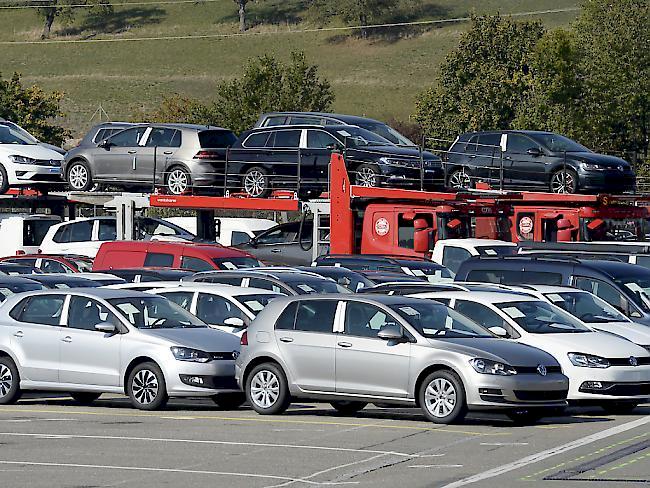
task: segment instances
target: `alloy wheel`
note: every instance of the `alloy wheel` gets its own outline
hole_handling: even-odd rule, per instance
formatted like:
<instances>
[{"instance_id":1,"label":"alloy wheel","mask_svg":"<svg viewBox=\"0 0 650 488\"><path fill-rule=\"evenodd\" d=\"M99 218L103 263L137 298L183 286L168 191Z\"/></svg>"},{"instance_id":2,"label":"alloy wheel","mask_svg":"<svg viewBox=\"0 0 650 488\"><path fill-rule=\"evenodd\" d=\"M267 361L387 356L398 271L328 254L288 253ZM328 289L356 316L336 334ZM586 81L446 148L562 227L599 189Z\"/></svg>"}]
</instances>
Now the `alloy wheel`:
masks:
<instances>
[{"instance_id":1,"label":"alloy wheel","mask_svg":"<svg viewBox=\"0 0 650 488\"><path fill-rule=\"evenodd\" d=\"M85 187L88 181L88 173L85 167L81 163L73 166L70 170L69 175L69 183L72 188L76 190L80 189Z\"/></svg>"},{"instance_id":2,"label":"alloy wheel","mask_svg":"<svg viewBox=\"0 0 650 488\"><path fill-rule=\"evenodd\" d=\"M176 195L180 195L186 192L188 188L189 184L188 177L185 171L178 168L171 171L168 177L168 188L171 193Z\"/></svg>"},{"instance_id":3,"label":"alloy wheel","mask_svg":"<svg viewBox=\"0 0 650 488\"><path fill-rule=\"evenodd\" d=\"M0 397L3 397L7 395L11 389L13 385L13 376L11 371L6 365L2 364L0 366Z\"/></svg>"},{"instance_id":4,"label":"alloy wheel","mask_svg":"<svg viewBox=\"0 0 650 488\"><path fill-rule=\"evenodd\" d=\"M258 406L265 409L272 407L277 401L280 394L280 384L278 378L273 372L266 370L261 370L252 379L250 389L252 401Z\"/></svg>"},{"instance_id":5,"label":"alloy wheel","mask_svg":"<svg viewBox=\"0 0 650 488\"><path fill-rule=\"evenodd\" d=\"M377 173L370 167L362 167L357 170L356 179L356 183L358 186L369 187L377 187Z\"/></svg>"},{"instance_id":6,"label":"alloy wheel","mask_svg":"<svg viewBox=\"0 0 650 488\"><path fill-rule=\"evenodd\" d=\"M266 188L266 180L265 176L262 172L257 170L249 171L245 176L244 181L244 189L247 194L252 197L258 197L263 194Z\"/></svg>"},{"instance_id":7,"label":"alloy wheel","mask_svg":"<svg viewBox=\"0 0 650 488\"><path fill-rule=\"evenodd\" d=\"M132 381L132 389L133 395L138 402L144 405L147 405L153 402L158 396L159 388L158 380L155 374L151 371L147 369L144 369L137 372Z\"/></svg>"},{"instance_id":8,"label":"alloy wheel","mask_svg":"<svg viewBox=\"0 0 650 488\"><path fill-rule=\"evenodd\" d=\"M469 189L471 186L471 179L464 169L456 171L450 175L449 180L449 187L456 189Z\"/></svg>"},{"instance_id":9,"label":"alloy wheel","mask_svg":"<svg viewBox=\"0 0 650 488\"><path fill-rule=\"evenodd\" d=\"M559 171L553 175L551 181L551 191L558 194L569 193L573 193L575 184L574 176L569 172Z\"/></svg>"},{"instance_id":10,"label":"alloy wheel","mask_svg":"<svg viewBox=\"0 0 650 488\"><path fill-rule=\"evenodd\" d=\"M456 390L453 384L445 378L435 378L427 387L425 391L425 401L427 410L436 418L444 418L450 415L456 406L457 398Z\"/></svg>"}]
</instances>

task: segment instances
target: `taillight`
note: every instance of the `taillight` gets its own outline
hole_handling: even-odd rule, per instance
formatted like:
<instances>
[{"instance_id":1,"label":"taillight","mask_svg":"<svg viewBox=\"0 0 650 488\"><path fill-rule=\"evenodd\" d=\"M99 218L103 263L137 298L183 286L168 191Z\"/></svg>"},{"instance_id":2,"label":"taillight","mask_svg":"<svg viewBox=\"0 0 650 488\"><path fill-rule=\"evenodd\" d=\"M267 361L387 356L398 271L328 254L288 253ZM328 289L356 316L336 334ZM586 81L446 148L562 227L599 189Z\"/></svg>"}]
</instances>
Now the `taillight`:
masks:
<instances>
[{"instance_id":1,"label":"taillight","mask_svg":"<svg viewBox=\"0 0 650 488\"><path fill-rule=\"evenodd\" d=\"M26 252L23 250L17 250L16 253L16 255L26 255Z\"/></svg>"},{"instance_id":2,"label":"taillight","mask_svg":"<svg viewBox=\"0 0 650 488\"><path fill-rule=\"evenodd\" d=\"M218 158L218 153L213 151L202 150L198 152L197 152L193 159L214 159Z\"/></svg>"},{"instance_id":3,"label":"taillight","mask_svg":"<svg viewBox=\"0 0 650 488\"><path fill-rule=\"evenodd\" d=\"M244 331L241 337L240 344L240 345L245 346L249 345L248 344L248 342L247 331Z\"/></svg>"}]
</instances>

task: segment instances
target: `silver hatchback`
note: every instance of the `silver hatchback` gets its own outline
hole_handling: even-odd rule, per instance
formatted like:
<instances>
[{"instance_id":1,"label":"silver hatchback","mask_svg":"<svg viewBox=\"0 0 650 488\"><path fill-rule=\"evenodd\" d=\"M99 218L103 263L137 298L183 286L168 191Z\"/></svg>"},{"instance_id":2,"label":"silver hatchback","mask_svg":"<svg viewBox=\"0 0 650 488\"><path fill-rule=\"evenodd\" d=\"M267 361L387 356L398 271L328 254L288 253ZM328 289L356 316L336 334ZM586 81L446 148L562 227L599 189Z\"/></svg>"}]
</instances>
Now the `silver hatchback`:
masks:
<instances>
[{"instance_id":1,"label":"silver hatchback","mask_svg":"<svg viewBox=\"0 0 650 488\"><path fill-rule=\"evenodd\" d=\"M293 398L325 400L342 413L354 413L370 402L421 407L426 417L437 424L460 421L468 410L500 410L517 422L529 423L566 405L568 382L558 363L551 355L532 347L500 340L479 325L441 304L430 301L396 296L321 295L274 299L254 320L242 337L242 351L236 362L236 378L253 408L260 414L275 414L283 412Z\"/></svg>"},{"instance_id":2,"label":"silver hatchback","mask_svg":"<svg viewBox=\"0 0 650 488\"><path fill-rule=\"evenodd\" d=\"M211 397L223 408L239 406L245 400L234 379L234 360L239 352L239 338L229 333L209 328L201 321L165 298L139 292L97 288L90 289L58 290L17 294L9 298L0 309L0 405L16 402L24 390L44 390L69 392L78 403L90 404L103 393L126 393L134 407L146 410L163 408L169 397Z\"/></svg>"}]
</instances>

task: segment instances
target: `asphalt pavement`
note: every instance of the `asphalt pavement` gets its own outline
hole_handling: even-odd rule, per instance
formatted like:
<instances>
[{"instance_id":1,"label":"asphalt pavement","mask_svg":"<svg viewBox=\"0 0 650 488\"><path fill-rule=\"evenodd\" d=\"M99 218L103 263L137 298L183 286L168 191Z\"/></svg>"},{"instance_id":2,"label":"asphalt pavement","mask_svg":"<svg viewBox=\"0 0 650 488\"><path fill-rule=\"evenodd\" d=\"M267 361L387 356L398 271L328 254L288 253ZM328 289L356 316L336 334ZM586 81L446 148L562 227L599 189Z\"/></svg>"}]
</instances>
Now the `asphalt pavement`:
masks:
<instances>
[{"instance_id":1,"label":"asphalt pavement","mask_svg":"<svg viewBox=\"0 0 650 488\"><path fill-rule=\"evenodd\" d=\"M285 415L260 416L245 406L235 411L221 411L209 400L172 401L165 411L145 412L132 409L125 397L105 395L91 407L79 406L64 396L31 395L15 405L0 407L0 477L3 487L53 488L128 487L304 487L317 486L454 488L464 486L481 488L528 487L631 487L650 486L650 404L639 407L632 415L610 416L595 408L569 409L570 416L545 419L537 426L517 427L499 414L470 415L463 425L441 426L427 422L417 409L387 409L370 406L354 416L340 416L327 404L295 403Z\"/></svg>"}]
</instances>

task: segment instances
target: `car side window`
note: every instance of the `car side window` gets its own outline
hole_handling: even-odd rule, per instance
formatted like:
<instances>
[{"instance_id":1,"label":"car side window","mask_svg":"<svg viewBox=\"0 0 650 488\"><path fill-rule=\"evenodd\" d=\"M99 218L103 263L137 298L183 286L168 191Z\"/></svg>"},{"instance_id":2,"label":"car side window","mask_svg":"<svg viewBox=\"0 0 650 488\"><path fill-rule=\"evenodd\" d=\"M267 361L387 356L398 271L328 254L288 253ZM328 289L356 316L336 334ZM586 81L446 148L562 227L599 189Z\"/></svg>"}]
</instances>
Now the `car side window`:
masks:
<instances>
[{"instance_id":1,"label":"car side window","mask_svg":"<svg viewBox=\"0 0 650 488\"><path fill-rule=\"evenodd\" d=\"M117 236L116 221L111 219L106 220L102 219L103 220L99 220L98 241L112 241L116 240Z\"/></svg>"},{"instance_id":2,"label":"car side window","mask_svg":"<svg viewBox=\"0 0 650 488\"><path fill-rule=\"evenodd\" d=\"M443 251L443 255L442 264L454 273L457 273L460 267L463 262L471 257L470 252L465 249L453 246L444 246Z\"/></svg>"},{"instance_id":3,"label":"car side window","mask_svg":"<svg viewBox=\"0 0 650 488\"><path fill-rule=\"evenodd\" d=\"M574 286L578 288L589 292L599 297L607 302L623 313L627 313L629 306L626 298L613 286L598 279L578 276L574 278Z\"/></svg>"},{"instance_id":4,"label":"car side window","mask_svg":"<svg viewBox=\"0 0 650 488\"><path fill-rule=\"evenodd\" d=\"M65 225L63 226L62 226L58 229L53 237L53 241L57 243L65 243L70 242L70 225Z\"/></svg>"},{"instance_id":5,"label":"car side window","mask_svg":"<svg viewBox=\"0 0 650 488\"><path fill-rule=\"evenodd\" d=\"M275 329L280 330L293 330L294 328L297 309L298 304L295 302L288 305L283 311L278 318L275 324Z\"/></svg>"},{"instance_id":6,"label":"car side window","mask_svg":"<svg viewBox=\"0 0 650 488\"><path fill-rule=\"evenodd\" d=\"M231 318L238 318L246 322L247 319L246 314L233 303L222 297L215 295L204 293L199 293L197 304L197 310L196 314L198 318L211 325L224 325L226 319Z\"/></svg>"},{"instance_id":7,"label":"car side window","mask_svg":"<svg viewBox=\"0 0 650 488\"><path fill-rule=\"evenodd\" d=\"M174 254L148 252L145 259L144 264L145 267L169 267L173 266L174 258Z\"/></svg>"},{"instance_id":8,"label":"car side window","mask_svg":"<svg viewBox=\"0 0 650 488\"><path fill-rule=\"evenodd\" d=\"M267 118L265 122L263 124L264 127L271 126L286 125L287 120L287 116L272 116Z\"/></svg>"},{"instance_id":9,"label":"car side window","mask_svg":"<svg viewBox=\"0 0 650 488\"><path fill-rule=\"evenodd\" d=\"M266 146L266 143L269 136L269 132L259 132L261 133L256 133L249 136L244 142L243 146L249 148L261 148Z\"/></svg>"},{"instance_id":10,"label":"car side window","mask_svg":"<svg viewBox=\"0 0 650 488\"><path fill-rule=\"evenodd\" d=\"M233 231L231 235L231 245L235 245L244 244L250 242L251 238L250 237L247 233L239 231Z\"/></svg>"},{"instance_id":11,"label":"car side window","mask_svg":"<svg viewBox=\"0 0 650 488\"><path fill-rule=\"evenodd\" d=\"M120 320L106 307L95 300L86 297L72 296L70 300L67 323L68 327L83 330L95 331L95 325L105 322L111 323L117 327L120 327Z\"/></svg>"},{"instance_id":12,"label":"car side window","mask_svg":"<svg viewBox=\"0 0 650 488\"><path fill-rule=\"evenodd\" d=\"M295 330L308 332L329 333L333 333L333 325L338 302L337 300L306 300L299 303L296 315Z\"/></svg>"},{"instance_id":13,"label":"car side window","mask_svg":"<svg viewBox=\"0 0 650 488\"><path fill-rule=\"evenodd\" d=\"M214 275L208 275L200 277L195 280L196 282L211 283L228 284L226 285L240 286L242 282L242 277L225 276L221 276L221 274L216 274Z\"/></svg>"},{"instance_id":14,"label":"car side window","mask_svg":"<svg viewBox=\"0 0 650 488\"><path fill-rule=\"evenodd\" d=\"M327 149L327 146L335 145L339 142L335 138L326 132L321 130L307 130L307 147L315 149Z\"/></svg>"},{"instance_id":15,"label":"car side window","mask_svg":"<svg viewBox=\"0 0 650 488\"><path fill-rule=\"evenodd\" d=\"M180 147L181 143L181 132L175 129L153 127L146 142L146 147Z\"/></svg>"},{"instance_id":16,"label":"car side window","mask_svg":"<svg viewBox=\"0 0 650 488\"><path fill-rule=\"evenodd\" d=\"M12 310L11 315L13 318L21 322L58 326L60 323L61 316L65 299L65 295L43 295L39 296L34 296L22 301Z\"/></svg>"},{"instance_id":17,"label":"car side window","mask_svg":"<svg viewBox=\"0 0 650 488\"><path fill-rule=\"evenodd\" d=\"M377 334L383 329L389 326L396 326L397 322L394 318L374 305L358 302L351 301L346 303L345 318L345 335L360 337L377 338Z\"/></svg>"},{"instance_id":18,"label":"car side window","mask_svg":"<svg viewBox=\"0 0 650 488\"><path fill-rule=\"evenodd\" d=\"M496 327L500 327L506 330L509 338L518 338L519 334L498 314L485 305L465 300L456 300L454 309L472 320L486 328Z\"/></svg>"},{"instance_id":19,"label":"car side window","mask_svg":"<svg viewBox=\"0 0 650 488\"><path fill-rule=\"evenodd\" d=\"M250 278L249 286L253 288L258 288L266 290L270 290L275 292L286 293L286 290L284 290L279 286L272 281L267 279L257 278Z\"/></svg>"},{"instance_id":20,"label":"car side window","mask_svg":"<svg viewBox=\"0 0 650 488\"><path fill-rule=\"evenodd\" d=\"M498 157L500 150L499 146L500 146L501 137L501 133L491 133L489 134L481 134L478 140L477 153L489 156Z\"/></svg>"},{"instance_id":21,"label":"car side window","mask_svg":"<svg viewBox=\"0 0 650 488\"><path fill-rule=\"evenodd\" d=\"M299 130L280 130L275 133L275 138L273 146L275 148L284 148L297 149L300 143L301 131Z\"/></svg>"},{"instance_id":22,"label":"car side window","mask_svg":"<svg viewBox=\"0 0 650 488\"><path fill-rule=\"evenodd\" d=\"M321 117L305 116L291 116L289 120L290 120L289 124L296 125L321 125Z\"/></svg>"},{"instance_id":23,"label":"car side window","mask_svg":"<svg viewBox=\"0 0 650 488\"><path fill-rule=\"evenodd\" d=\"M117 147L136 147L139 143L147 128L148 127L135 127L133 128L127 129L119 132L110 138L109 141L111 144Z\"/></svg>"},{"instance_id":24,"label":"car side window","mask_svg":"<svg viewBox=\"0 0 650 488\"><path fill-rule=\"evenodd\" d=\"M46 273L66 273L71 272L64 265L57 261L50 259L43 259L40 269Z\"/></svg>"},{"instance_id":25,"label":"car side window","mask_svg":"<svg viewBox=\"0 0 650 488\"><path fill-rule=\"evenodd\" d=\"M183 256L181 260L181 268L196 272L208 271L214 269L214 266L208 262L202 259L189 256Z\"/></svg>"},{"instance_id":26,"label":"car side window","mask_svg":"<svg viewBox=\"0 0 650 488\"><path fill-rule=\"evenodd\" d=\"M535 271L503 270L489 270L472 270L468 273L466 281L506 284L506 285L529 284L562 285L562 275L558 273Z\"/></svg>"},{"instance_id":27,"label":"car side window","mask_svg":"<svg viewBox=\"0 0 650 488\"><path fill-rule=\"evenodd\" d=\"M535 147L539 147L532 140L525 136L520 134L508 134L507 141L507 152L512 154L521 155L527 154L528 150Z\"/></svg>"},{"instance_id":28,"label":"car side window","mask_svg":"<svg viewBox=\"0 0 650 488\"><path fill-rule=\"evenodd\" d=\"M194 293L192 292L168 292L164 293L159 293L159 295L164 297L170 301L180 306L186 310L190 310Z\"/></svg>"},{"instance_id":29,"label":"car side window","mask_svg":"<svg viewBox=\"0 0 650 488\"><path fill-rule=\"evenodd\" d=\"M93 221L80 221L82 222L73 223L66 225L68 234L64 234L64 238L61 242L84 242L92 240Z\"/></svg>"}]
</instances>

